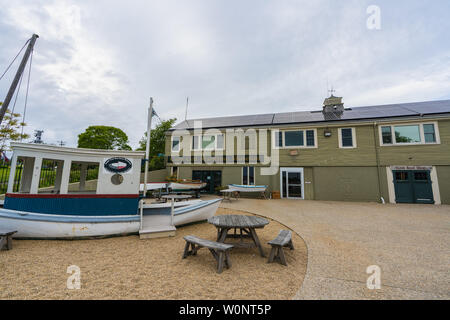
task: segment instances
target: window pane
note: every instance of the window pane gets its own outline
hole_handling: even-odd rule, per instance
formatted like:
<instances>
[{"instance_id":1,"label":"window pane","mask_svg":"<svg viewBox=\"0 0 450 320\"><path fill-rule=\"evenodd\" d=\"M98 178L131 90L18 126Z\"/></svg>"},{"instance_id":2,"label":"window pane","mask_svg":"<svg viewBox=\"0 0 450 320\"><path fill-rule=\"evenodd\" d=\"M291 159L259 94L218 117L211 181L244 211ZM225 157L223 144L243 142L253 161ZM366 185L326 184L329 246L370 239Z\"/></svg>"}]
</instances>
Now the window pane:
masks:
<instances>
[{"instance_id":1,"label":"window pane","mask_svg":"<svg viewBox=\"0 0 450 320\"><path fill-rule=\"evenodd\" d=\"M179 149L180 137L173 137L172 144L172 151L179 151Z\"/></svg>"},{"instance_id":2,"label":"window pane","mask_svg":"<svg viewBox=\"0 0 450 320\"><path fill-rule=\"evenodd\" d=\"M396 172L395 175L396 180L399 181L407 181L408 179L408 172Z\"/></svg>"},{"instance_id":3,"label":"window pane","mask_svg":"<svg viewBox=\"0 0 450 320\"><path fill-rule=\"evenodd\" d=\"M423 127L424 131L425 141L427 143L432 143L436 142L436 138L435 133L434 124L424 124Z\"/></svg>"},{"instance_id":4,"label":"window pane","mask_svg":"<svg viewBox=\"0 0 450 320\"><path fill-rule=\"evenodd\" d=\"M203 136L202 139L202 149L214 149L215 147L215 136Z\"/></svg>"},{"instance_id":5,"label":"window pane","mask_svg":"<svg viewBox=\"0 0 450 320\"><path fill-rule=\"evenodd\" d=\"M343 128L345 129L341 129L342 147L352 147L353 145L352 133L352 129L350 128Z\"/></svg>"},{"instance_id":6,"label":"window pane","mask_svg":"<svg viewBox=\"0 0 450 320\"><path fill-rule=\"evenodd\" d=\"M306 133L306 140L307 146L315 146L314 130L307 130Z\"/></svg>"},{"instance_id":7,"label":"window pane","mask_svg":"<svg viewBox=\"0 0 450 320\"><path fill-rule=\"evenodd\" d=\"M404 126L396 126L394 127L395 133L396 143L417 143L421 142L420 136L419 125L406 125Z\"/></svg>"},{"instance_id":8,"label":"window pane","mask_svg":"<svg viewBox=\"0 0 450 320\"><path fill-rule=\"evenodd\" d=\"M285 136L285 145L286 147L291 146L302 146L304 145L303 138L303 131L288 131L284 132Z\"/></svg>"},{"instance_id":9,"label":"window pane","mask_svg":"<svg viewBox=\"0 0 450 320\"><path fill-rule=\"evenodd\" d=\"M391 127L389 126L388 126L380 128L382 129L382 138L383 144L392 144L392 136Z\"/></svg>"},{"instance_id":10,"label":"window pane","mask_svg":"<svg viewBox=\"0 0 450 320\"><path fill-rule=\"evenodd\" d=\"M254 181L254 167L248 167L249 173L248 172L249 176L249 185L253 185L255 184Z\"/></svg>"},{"instance_id":11,"label":"window pane","mask_svg":"<svg viewBox=\"0 0 450 320\"><path fill-rule=\"evenodd\" d=\"M417 180L422 181L426 181L428 180L428 176L426 172L414 172L414 179Z\"/></svg>"},{"instance_id":12,"label":"window pane","mask_svg":"<svg viewBox=\"0 0 450 320\"><path fill-rule=\"evenodd\" d=\"M248 183L248 167L243 167L243 185L247 185Z\"/></svg>"},{"instance_id":13,"label":"window pane","mask_svg":"<svg viewBox=\"0 0 450 320\"><path fill-rule=\"evenodd\" d=\"M282 147L282 132L276 132L275 139L275 146L278 147Z\"/></svg>"},{"instance_id":14,"label":"window pane","mask_svg":"<svg viewBox=\"0 0 450 320\"><path fill-rule=\"evenodd\" d=\"M219 149L223 149L224 147L224 135L222 134L218 135L217 136L217 148Z\"/></svg>"},{"instance_id":15,"label":"window pane","mask_svg":"<svg viewBox=\"0 0 450 320\"><path fill-rule=\"evenodd\" d=\"M199 148L199 136L193 136L193 143L192 145L194 150L198 150Z\"/></svg>"}]
</instances>

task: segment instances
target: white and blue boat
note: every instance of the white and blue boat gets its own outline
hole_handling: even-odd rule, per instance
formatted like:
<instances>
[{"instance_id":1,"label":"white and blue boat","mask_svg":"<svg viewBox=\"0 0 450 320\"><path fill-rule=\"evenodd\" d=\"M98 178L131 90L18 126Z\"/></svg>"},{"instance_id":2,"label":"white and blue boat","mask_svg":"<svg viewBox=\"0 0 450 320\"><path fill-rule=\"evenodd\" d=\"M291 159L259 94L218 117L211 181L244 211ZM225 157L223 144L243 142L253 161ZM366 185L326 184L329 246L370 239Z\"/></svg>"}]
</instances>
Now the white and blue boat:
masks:
<instances>
[{"instance_id":1,"label":"white and blue boat","mask_svg":"<svg viewBox=\"0 0 450 320\"><path fill-rule=\"evenodd\" d=\"M8 189L5 195L3 208L0 208L0 227L18 230L14 237L21 238L49 239L97 237L132 234L149 235L155 238L158 234L173 235L176 226L208 219L214 215L220 203L219 198L207 201L199 200L176 202L172 208L171 204L148 204L140 190L141 163L145 156L145 152L70 148L39 144L11 143L13 152ZM41 177L46 171L46 165L49 161L56 165L54 185L45 189L40 186ZM74 167L79 169L79 183L69 183L71 172ZM87 180L88 170L98 173L96 179ZM20 170L20 181L15 181L16 170Z\"/></svg>"},{"instance_id":2,"label":"white and blue boat","mask_svg":"<svg viewBox=\"0 0 450 320\"><path fill-rule=\"evenodd\" d=\"M265 192L267 188L267 186L265 185L246 185L231 184L227 186L229 187L228 188L233 191L246 192Z\"/></svg>"}]
</instances>

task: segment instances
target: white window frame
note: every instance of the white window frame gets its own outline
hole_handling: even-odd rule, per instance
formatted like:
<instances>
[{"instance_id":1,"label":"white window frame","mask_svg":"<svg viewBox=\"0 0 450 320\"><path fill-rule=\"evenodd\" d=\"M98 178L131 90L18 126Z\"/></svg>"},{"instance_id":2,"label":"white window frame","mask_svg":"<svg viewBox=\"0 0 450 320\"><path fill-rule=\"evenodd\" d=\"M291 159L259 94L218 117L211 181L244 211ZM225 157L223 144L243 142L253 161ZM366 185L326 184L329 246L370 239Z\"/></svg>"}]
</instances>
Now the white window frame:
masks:
<instances>
[{"instance_id":1,"label":"white window frame","mask_svg":"<svg viewBox=\"0 0 450 320\"><path fill-rule=\"evenodd\" d=\"M413 122L401 123L383 124L379 124L379 140L380 146L386 147L387 146L400 146L423 145L436 145L441 144L438 125L438 121L432 121L430 122ZM419 125L419 131L421 142L403 143L397 143L395 140L395 126L407 126L410 125ZM436 142L432 142L426 143L425 138L423 125L427 124L433 124L435 131ZM391 127L392 143L388 144L383 143L382 131L382 127Z\"/></svg>"},{"instance_id":2,"label":"white window frame","mask_svg":"<svg viewBox=\"0 0 450 320\"><path fill-rule=\"evenodd\" d=\"M191 151L218 151L223 150L225 149L226 141L225 134L223 133L219 133L221 134L215 134L195 135L191 135L190 147ZM203 137L206 136L214 136L215 138L214 147L212 148L203 148ZM217 144L218 139L216 138L220 135L223 136L223 147L219 148ZM193 141L194 137L198 137L199 141L198 145L199 147L200 148L194 149Z\"/></svg>"},{"instance_id":3,"label":"white window frame","mask_svg":"<svg viewBox=\"0 0 450 320\"><path fill-rule=\"evenodd\" d=\"M254 169L254 180L253 184L249 184L249 172L247 172L247 174L248 180L246 185L249 186L256 186L256 168L258 167L250 165L249 165L247 166L245 166L241 167L241 185L244 185L243 178L243 172L246 167L248 171L249 166L250 167L253 167Z\"/></svg>"},{"instance_id":4,"label":"white window frame","mask_svg":"<svg viewBox=\"0 0 450 320\"><path fill-rule=\"evenodd\" d=\"M289 129L274 131L272 131L272 143L273 149L311 149L318 148L317 128L299 128L297 129ZM302 146L285 146L285 132L290 132L293 131L302 131L303 133L303 141L304 145ZM306 133L306 131L314 131L314 146L307 146ZM276 141L278 140L275 133L278 133L279 131L282 135L282 146L276 146Z\"/></svg>"},{"instance_id":5,"label":"white window frame","mask_svg":"<svg viewBox=\"0 0 450 320\"><path fill-rule=\"evenodd\" d=\"M173 135L171 137L171 153L177 153L177 155L180 151L181 141L181 136ZM173 148L173 144L174 138L178 138L179 143L178 144L178 150L174 150Z\"/></svg>"},{"instance_id":6,"label":"white window frame","mask_svg":"<svg viewBox=\"0 0 450 320\"><path fill-rule=\"evenodd\" d=\"M338 138L339 148L346 149L352 149L357 148L356 134L356 130L355 127L344 127L338 129ZM343 146L342 141L342 130L345 129L351 129L352 135L352 146Z\"/></svg>"}]
</instances>

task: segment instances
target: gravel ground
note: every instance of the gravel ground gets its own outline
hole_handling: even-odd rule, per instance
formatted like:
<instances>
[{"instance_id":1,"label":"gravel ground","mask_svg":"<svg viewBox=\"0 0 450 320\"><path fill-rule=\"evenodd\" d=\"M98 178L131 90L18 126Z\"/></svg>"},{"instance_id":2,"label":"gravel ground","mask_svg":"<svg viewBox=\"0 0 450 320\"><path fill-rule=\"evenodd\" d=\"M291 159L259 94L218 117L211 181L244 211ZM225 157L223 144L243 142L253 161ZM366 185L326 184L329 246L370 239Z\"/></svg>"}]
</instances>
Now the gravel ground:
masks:
<instances>
[{"instance_id":1,"label":"gravel ground","mask_svg":"<svg viewBox=\"0 0 450 320\"><path fill-rule=\"evenodd\" d=\"M221 275L216 273L216 262L207 249L201 249L195 257L181 258L185 243L183 236L190 234L215 241L216 229L208 223L202 223L179 228L175 237L149 240L139 240L138 236L119 237L106 239L67 241L45 240L13 240L13 251L0 251L0 299L242 299L291 299L302 285L307 266L307 248L302 238L293 232L294 251L285 250L288 267L283 266L277 263L267 264L266 259L259 256L257 249L233 249L231 253L232 269L225 269ZM272 219L265 228L256 230L267 256L271 247L266 242L276 237L280 229L287 228ZM66 285L69 275L66 269L71 265L78 265L81 270L81 290L69 290ZM219 208L217 214L251 214L229 209Z\"/></svg>"}]
</instances>

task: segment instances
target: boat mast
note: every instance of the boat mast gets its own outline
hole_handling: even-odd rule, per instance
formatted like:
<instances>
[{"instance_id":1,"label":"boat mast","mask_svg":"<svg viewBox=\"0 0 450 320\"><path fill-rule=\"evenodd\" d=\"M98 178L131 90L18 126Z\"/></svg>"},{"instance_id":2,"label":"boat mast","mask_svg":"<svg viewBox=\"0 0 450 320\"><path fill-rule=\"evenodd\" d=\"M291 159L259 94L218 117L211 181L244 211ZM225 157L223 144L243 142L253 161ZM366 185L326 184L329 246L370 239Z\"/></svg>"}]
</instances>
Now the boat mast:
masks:
<instances>
[{"instance_id":1,"label":"boat mast","mask_svg":"<svg viewBox=\"0 0 450 320\"><path fill-rule=\"evenodd\" d=\"M23 57L10 88L4 101L0 111L0 125L15 91L24 70L34 46L37 38L40 37L36 34L33 34L30 40L26 51Z\"/></svg>"},{"instance_id":2,"label":"boat mast","mask_svg":"<svg viewBox=\"0 0 450 320\"><path fill-rule=\"evenodd\" d=\"M144 183L144 197L146 196L147 190L148 167L150 159L149 160L150 144L151 127L153 112L153 99L151 96L150 101L150 105L148 111L148 119L147 136L146 151L145 162Z\"/></svg>"}]
</instances>

